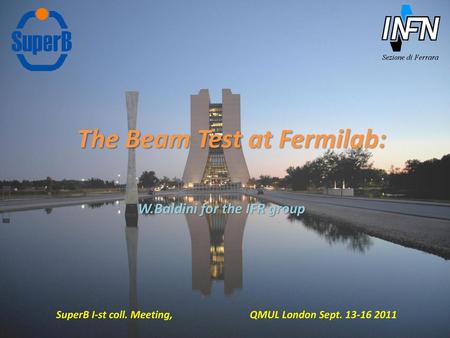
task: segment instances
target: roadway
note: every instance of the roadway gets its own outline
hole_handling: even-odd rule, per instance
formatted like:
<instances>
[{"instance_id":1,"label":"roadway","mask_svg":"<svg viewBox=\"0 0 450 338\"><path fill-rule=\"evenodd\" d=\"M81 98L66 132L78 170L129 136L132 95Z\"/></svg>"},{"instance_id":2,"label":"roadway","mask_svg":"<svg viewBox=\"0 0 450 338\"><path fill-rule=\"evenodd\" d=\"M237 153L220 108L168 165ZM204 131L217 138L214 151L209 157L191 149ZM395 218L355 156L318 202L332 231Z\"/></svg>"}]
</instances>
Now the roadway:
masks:
<instances>
[{"instance_id":1,"label":"roadway","mask_svg":"<svg viewBox=\"0 0 450 338\"><path fill-rule=\"evenodd\" d=\"M282 191L266 191L265 193L268 197L285 199L302 203L306 206L313 203L316 204L338 206L359 209L363 209L398 214L446 220L450 220L450 204L444 203L427 202L419 201L397 200L366 198L333 196L301 193Z\"/></svg>"}]
</instances>

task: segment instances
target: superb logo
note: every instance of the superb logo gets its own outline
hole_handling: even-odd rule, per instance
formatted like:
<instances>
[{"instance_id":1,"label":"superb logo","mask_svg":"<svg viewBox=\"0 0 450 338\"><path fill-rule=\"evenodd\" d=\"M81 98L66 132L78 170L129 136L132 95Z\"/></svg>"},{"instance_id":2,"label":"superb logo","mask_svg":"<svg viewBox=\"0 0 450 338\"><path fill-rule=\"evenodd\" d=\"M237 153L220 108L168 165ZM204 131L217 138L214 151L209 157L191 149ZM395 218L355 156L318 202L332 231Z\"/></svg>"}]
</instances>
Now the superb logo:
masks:
<instances>
[{"instance_id":1,"label":"superb logo","mask_svg":"<svg viewBox=\"0 0 450 338\"><path fill-rule=\"evenodd\" d=\"M12 48L23 67L31 71L54 71L62 66L69 52L72 48L72 35L62 16L57 11L49 11L44 8L40 8L35 11L30 11L24 14L19 21L15 30L12 34ZM43 22L52 17L58 24L61 30L58 34L36 34L32 35L28 34L24 34L23 30L28 22L36 19ZM56 54L60 54L54 63L46 64L41 64L35 60L42 60L38 56L44 54Z\"/></svg>"},{"instance_id":2,"label":"superb logo","mask_svg":"<svg viewBox=\"0 0 450 338\"><path fill-rule=\"evenodd\" d=\"M391 47L393 52L400 52L402 47L402 41L408 41L411 33L418 33L418 41L424 41L428 35L430 41L437 41L440 21L440 16L435 16L432 23L431 19L427 16L413 16L412 10L410 5L404 4L401 8L401 16L385 16L384 26L382 34L382 40L390 40ZM392 28L390 27L392 22Z\"/></svg>"}]
</instances>

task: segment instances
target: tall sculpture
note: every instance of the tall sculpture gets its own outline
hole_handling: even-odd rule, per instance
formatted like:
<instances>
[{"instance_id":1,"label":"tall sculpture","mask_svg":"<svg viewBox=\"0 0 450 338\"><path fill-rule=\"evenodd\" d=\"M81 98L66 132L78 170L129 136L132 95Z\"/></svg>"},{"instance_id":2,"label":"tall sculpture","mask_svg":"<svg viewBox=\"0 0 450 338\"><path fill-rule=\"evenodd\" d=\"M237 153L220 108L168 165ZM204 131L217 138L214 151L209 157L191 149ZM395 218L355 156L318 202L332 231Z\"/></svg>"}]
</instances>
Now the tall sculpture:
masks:
<instances>
[{"instance_id":1,"label":"tall sculpture","mask_svg":"<svg viewBox=\"0 0 450 338\"><path fill-rule=\"evenodd\" d=\"M137 215L137 210L138 196L136 176L136 162L135 149L128 149L128 163L127 174L126 195L125 200L126 204L126 208L125 212L126 216L129 215ZM137 108L139 92L135 91L129 91L125 93L126 97L127 116L128 122L128 130L136 129L137 113Z\"/></svg>"}]
</instances>

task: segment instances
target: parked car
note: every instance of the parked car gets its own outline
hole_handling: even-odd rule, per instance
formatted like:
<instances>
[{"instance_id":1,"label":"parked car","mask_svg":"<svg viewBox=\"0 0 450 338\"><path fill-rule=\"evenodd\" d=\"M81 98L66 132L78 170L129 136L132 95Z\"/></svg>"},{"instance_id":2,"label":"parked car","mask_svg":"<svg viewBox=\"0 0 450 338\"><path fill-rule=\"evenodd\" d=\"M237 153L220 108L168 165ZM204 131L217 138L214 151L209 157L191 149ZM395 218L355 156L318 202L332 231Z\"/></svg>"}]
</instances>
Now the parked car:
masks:
<instances>
[{"instance_id":1,"label":"parked car","mask_svg":"<svg viewBox=\"0 0 450 338\"><path fill-rule=\"evenodd\" d=\"M262 188L258 188L257 190L257 194L260 195L264 194L264 190Z\"/></svg>"}]
</instances>

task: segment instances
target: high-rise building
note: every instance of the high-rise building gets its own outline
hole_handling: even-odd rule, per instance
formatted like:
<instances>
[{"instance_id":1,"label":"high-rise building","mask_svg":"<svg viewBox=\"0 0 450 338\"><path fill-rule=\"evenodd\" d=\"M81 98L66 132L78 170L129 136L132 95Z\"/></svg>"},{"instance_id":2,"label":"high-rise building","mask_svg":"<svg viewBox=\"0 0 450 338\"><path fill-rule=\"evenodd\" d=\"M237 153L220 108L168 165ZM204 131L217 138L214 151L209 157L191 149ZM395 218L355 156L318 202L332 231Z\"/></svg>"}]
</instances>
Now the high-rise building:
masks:
<instances>
[{"instance_id":1,"label":"high-rise building","mask_svg":"<svg viewBox=\"0 0 450 338\"><path fill-rule=\"evenodd\" d=\"M222 89L222 103L211 103L208 90L206 89L201 89L198 95L191 95L191 142L187 161L183 176L183 181L187 187L240 187L247 184L250 177L246 162L243 153L242 148L230 147L225 149L221 147L215 148L200 148L201 136L198 130L212 130L212 133L221 134L233 134L241 129L240 122L240 94L232 94L231 89Z\"/></svg>"}]
</instances>

